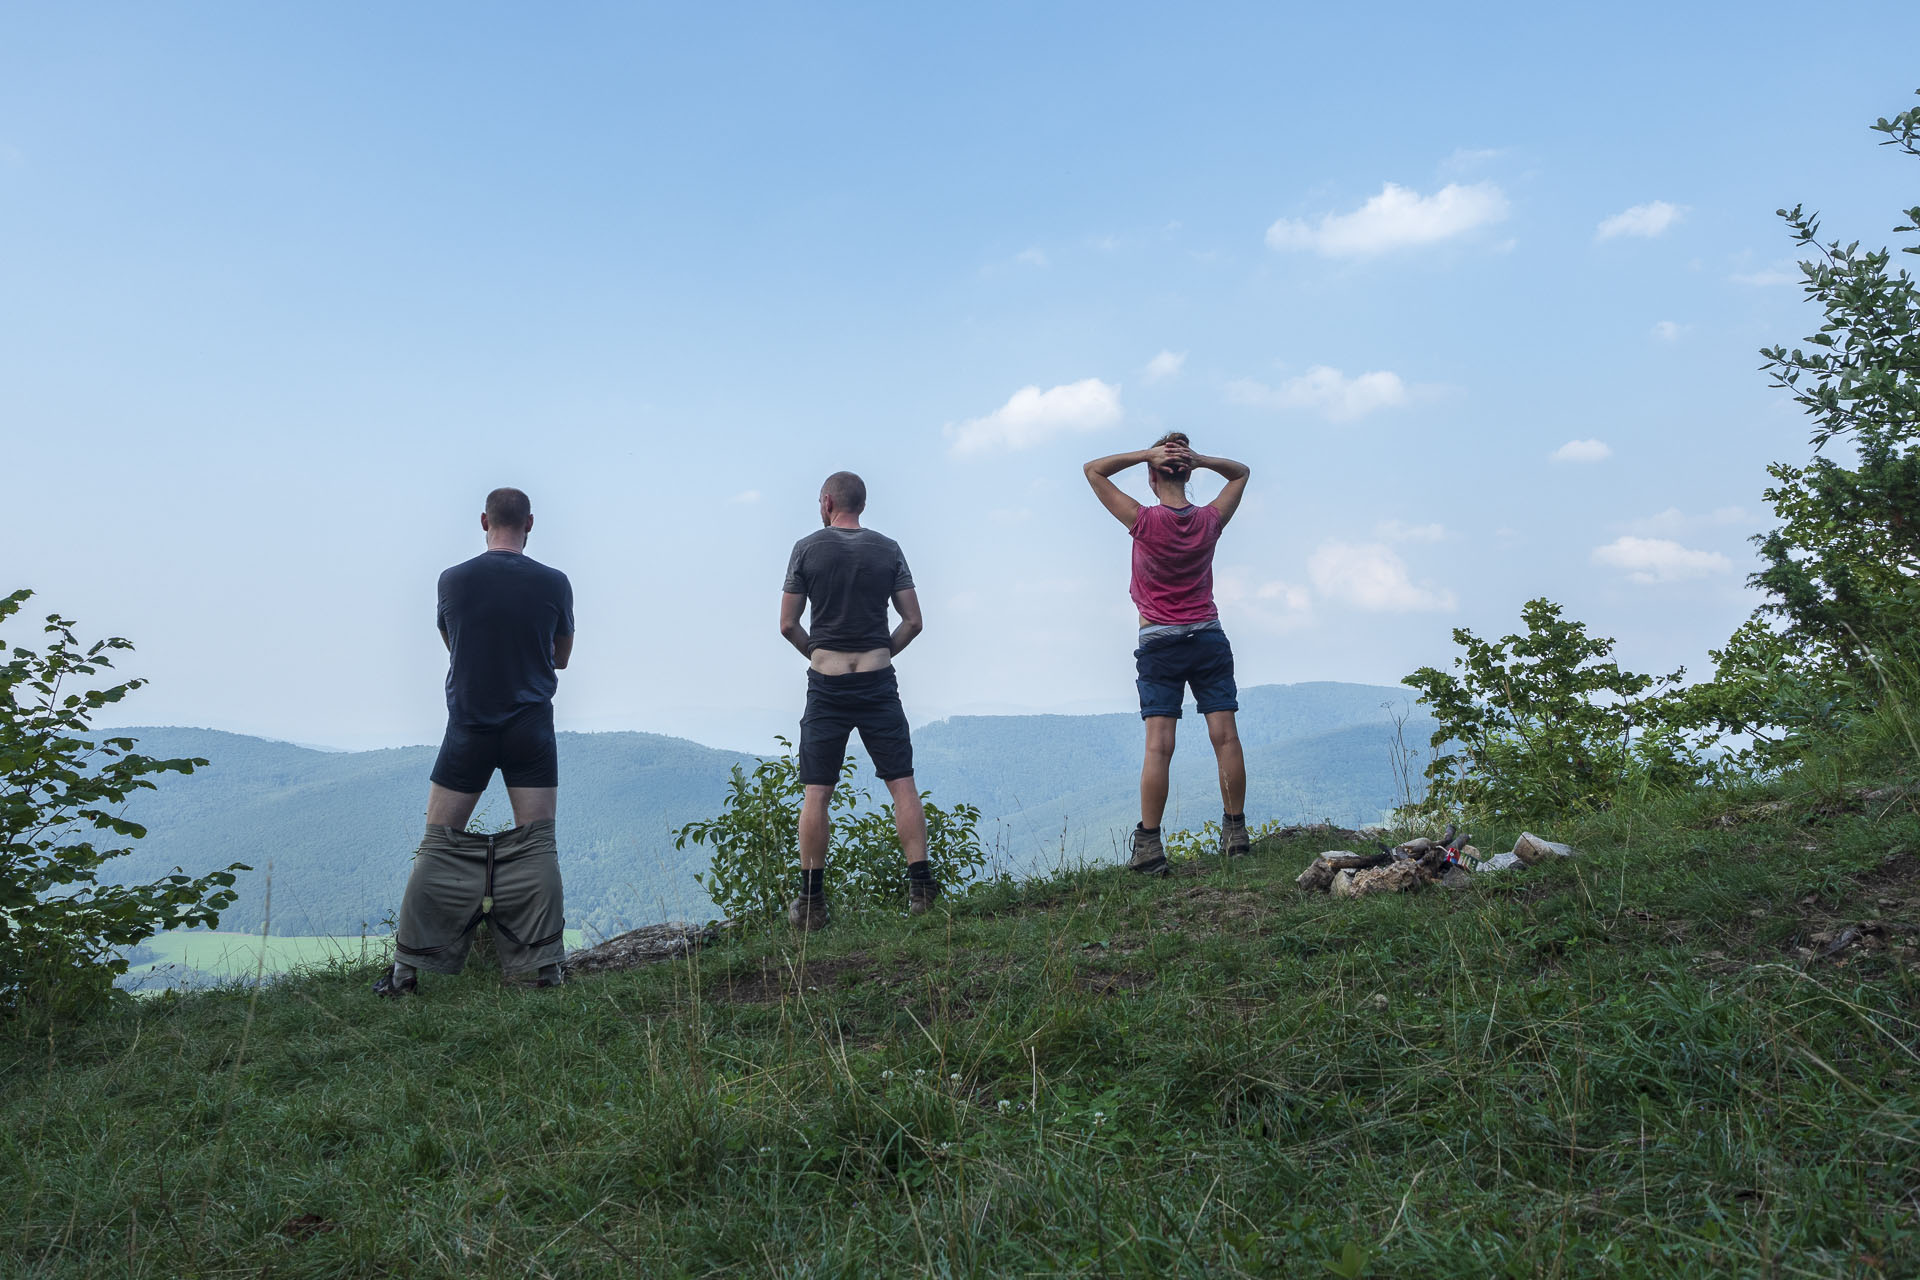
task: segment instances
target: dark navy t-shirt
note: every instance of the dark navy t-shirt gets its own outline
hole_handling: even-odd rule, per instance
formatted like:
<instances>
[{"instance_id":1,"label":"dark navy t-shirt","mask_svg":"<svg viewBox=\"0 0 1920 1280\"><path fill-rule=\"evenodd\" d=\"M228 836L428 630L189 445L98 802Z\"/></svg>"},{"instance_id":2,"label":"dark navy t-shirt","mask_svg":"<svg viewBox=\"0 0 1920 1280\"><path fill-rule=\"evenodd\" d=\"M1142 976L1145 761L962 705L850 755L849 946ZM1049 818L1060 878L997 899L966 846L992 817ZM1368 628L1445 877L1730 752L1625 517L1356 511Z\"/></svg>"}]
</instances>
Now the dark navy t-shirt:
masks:
<instances>
[{"instance_id":1,"label":"dark navy t-shirt","mask_svg":"<svg viewBox=\"0 0 1920 1280\"><path fill-rule=\"evenodd\" d=\"M574 633L573 596L567 575L515 551L491 550L444 571L438 582L438 625L450 640L450 662L446 690L450 721L472 728L497 728L523 708L549 703L558 685L552 650L556 638Z\"/></svg>"}]
</instances>

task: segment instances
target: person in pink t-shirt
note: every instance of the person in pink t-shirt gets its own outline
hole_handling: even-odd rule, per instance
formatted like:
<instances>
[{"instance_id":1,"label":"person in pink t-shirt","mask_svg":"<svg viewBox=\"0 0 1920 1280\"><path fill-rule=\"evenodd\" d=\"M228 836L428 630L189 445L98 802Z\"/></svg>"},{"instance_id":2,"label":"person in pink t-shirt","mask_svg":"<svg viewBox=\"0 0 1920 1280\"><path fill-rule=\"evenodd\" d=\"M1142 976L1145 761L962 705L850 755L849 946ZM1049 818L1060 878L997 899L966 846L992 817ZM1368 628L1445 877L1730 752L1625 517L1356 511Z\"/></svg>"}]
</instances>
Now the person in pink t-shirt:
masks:
<instances>
[{"instance_id":1,"label":"person in pink t-shirt","mask_svg":"<svg viewBox=\"0 0 1920 1280\"><path fill-rule=\"evenodd\" d=\"M1169 772L1185 690L1190 686L1215 750L1223 805L1221 852L1233 857L1250 849L1244 811L1245 766L1235 718L1238 707L1232 651L1219 620L1212 593L1212 561L1216 543L1243 496L1251 470L1240 462L1195 454L1185 433L1173 432L1148 449L1098 459L1085 464L1084 473L1105 508L1128 529L1133 539L1131 595L1139 611L1139 638L1134 657L1146 743L1140 787L1142 818L1132 834L1131 870L1165 874L1166 860L1159 830L1169 790ZM1157 505L1144 506L1120 489L1110 477L1145 462ZM1189 502L1186 485L1195 468L1214 470L1226 479L1225 489L1204 507Z\"/></svg>"}]
</instances>

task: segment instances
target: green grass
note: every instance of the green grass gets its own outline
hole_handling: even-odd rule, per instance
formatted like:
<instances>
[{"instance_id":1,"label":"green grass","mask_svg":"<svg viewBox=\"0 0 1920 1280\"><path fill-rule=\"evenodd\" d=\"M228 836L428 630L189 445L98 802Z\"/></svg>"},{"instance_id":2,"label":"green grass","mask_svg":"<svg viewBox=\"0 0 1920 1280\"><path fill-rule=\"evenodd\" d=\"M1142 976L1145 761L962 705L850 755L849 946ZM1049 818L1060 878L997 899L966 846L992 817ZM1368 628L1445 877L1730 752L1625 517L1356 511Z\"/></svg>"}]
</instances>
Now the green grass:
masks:
<instances>
[{"instance_id":1,"label":"green grass","mask_svg":"<svg viewBox=\"0 0 1920 1280\"><path fill-rule=\"evenodd\" d=\"M365 993L372 967L343 962L272 985L144 1002L55 1038L0 1049L0 1273L32 1277L860 1275L1915 1276L1920 1265L1920 951L1920 819L1911 802L1856 801L1837 788L1756 813L1762 793L1672 801L1545 833L1579 843L1583 857L1454 892L1349 902L1299 895L1290 881L1324 840L1269 844L1239 865L1201 859L1156 882L1102 870L979 891L922 920L844 920L820 935L736 940L680 964L581 980L553 993L504 989L496 972L423 983L419 999L383 1005ZM1885 942L1828 958L1798 953L1815 934L1872 918Z\"/></svg>"},{"instance_id":2,"label":"green grass","mask_svg":"<svg viewBox=\"0 0 1920 1280\"><path fill-rule=\"evenodd\" d=\"M171 970L190 970L217 978L251 978L262 965L260 934L225 931L179 930L157 935L141 945L153 958L132 967L128 976L136 985L143 980L150 986L164 986ZM377 965L392 955L391 935L351 936L267 936L264 973L278 975L300 967L344 963L348 966ZM568 929L566 939L569 948L584 945L584 932Z\"/></svg>"}]
</instances>

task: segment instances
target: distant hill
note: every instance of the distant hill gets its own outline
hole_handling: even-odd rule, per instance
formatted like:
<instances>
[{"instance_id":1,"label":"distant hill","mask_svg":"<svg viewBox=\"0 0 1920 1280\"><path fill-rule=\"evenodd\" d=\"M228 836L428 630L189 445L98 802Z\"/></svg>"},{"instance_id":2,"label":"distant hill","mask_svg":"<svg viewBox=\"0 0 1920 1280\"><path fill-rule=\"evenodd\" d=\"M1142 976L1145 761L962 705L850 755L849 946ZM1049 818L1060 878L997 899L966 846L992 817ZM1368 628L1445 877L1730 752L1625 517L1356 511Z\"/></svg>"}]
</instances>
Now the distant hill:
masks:
<instances>
[{"instance_id":1,"label":"distant hill","mask_svg":"<svg viewBox=\"0 0 1920 1280\"><path fill-rule=\"evenodd\" d=\"M156 791L135 797L128 814L150 830L133 855L108 867L121 880L149 879L179 865L197 872L240 860L256 869L242 880L242 897L221 921L226 929L258 930L263 916L268 863L273 864L271 932L291 936L388 931L381 922L396 908L423 825L427 782L437 748L413 747L357 752L326 752L211 730L172 728L125 729L148 755L206 757L212 766L189 777L166 776ZM570 926L610 931L667 917L703 914L710 905L691 878L705 861L698 848L684 855L673 848L669 830L719 810L731 766L753 758L653 733L560 734L563 796L560 831ZM476 812L476 827L510 824L511 808L497 781Z\"/></svg>"},{"instance_id":2,"label":"distant hill","mask_svg":"<svg viewBox=\"0 0 1920 1280\"><path fill-rule=\"evenodd\" d=\"M286 936L386 932L383 922L396 907L420 833L433 746L337 753L201 728L124 729L150 756L204 756L212 765L190 777L164 776L157 791L136 796L127 814L150 829L135 854L108 867L121 880L147 880L181 866L196 873L237 860L254 866L222 928L257 931L266 907L267 866L272 863L272 932ZM997 864L1017 874L1060 861L1112 857L1135 820L1142 731L1136 715L976 716L937 721L915 732L917 778L939 803L975 803ZM674 850L671 830L719 811L731 768L755 758L663 735L630 733L560 734L563 789L560 834L570 925L604 933L674 916L702 916L712 907L691 877L705 865L703 849ZM1249 819L1375 821L1395 800L1390 754L1391 725L1383 703L1402 708L1411 698L1404 689L1331 683L1245 688L1239 720L1250 774ZM1189 711L1176 755L1169 825L1196 825L1219 815L1217 783L1203 722ZM498 783L480 805L478 825L510 822L510 809ZM1407 742L1423 748L1433 722L1409 723ZM860 777L879 794L863 756Z\"/></svg>"}]
</instances>

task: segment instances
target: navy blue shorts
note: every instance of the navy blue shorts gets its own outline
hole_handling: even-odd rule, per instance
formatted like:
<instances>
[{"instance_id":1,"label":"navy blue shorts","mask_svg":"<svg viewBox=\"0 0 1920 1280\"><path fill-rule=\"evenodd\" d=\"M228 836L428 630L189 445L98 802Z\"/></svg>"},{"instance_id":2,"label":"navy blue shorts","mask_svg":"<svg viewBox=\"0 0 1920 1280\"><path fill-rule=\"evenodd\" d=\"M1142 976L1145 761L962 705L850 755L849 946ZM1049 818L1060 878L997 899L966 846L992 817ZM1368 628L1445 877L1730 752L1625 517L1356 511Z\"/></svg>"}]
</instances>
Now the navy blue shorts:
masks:
<instances>
[{"instance_id":1,"label":"navy blue shorts","mask_svg":"<svg viewBox=\"0 0 1920 1280\"><path fill-rule=\"evenodd\" d=\"M802 718L798 761L800 782L807 785L831 785L838 782L850 733L857 729L878 776L885 782L912 776L914 768L908 723L901 704L895 672L890 666L881 670L830 676L809 670L806 707Z\"/></svg>"},{"instance_id":2,"label":"navy blue shorts","mask_svg":"<svg viewBox=\"0 0 1920 1280\"><path fill-rule=\"evenodd\" d=\"M1238 710L1233 653L1224 631L1217 628L1148 640L1134 651L1142 718L1161 717L1181 718L1185 687L1190 685L1200 714Z\"/></svg>"},{"instance_id":3,"label":"navy blue shorts","mask_svg":"<svg viewBox=\"0 0 1920 1280\"><path fill-rule=\"evenodd\" d=\"M528 706L498 727L478 728L449 721L430 781L452 791L469 795L484 792L496 768L508 787L544 788L558 785L557 749L551 703Z\"/></svg>"}]
</instances>

